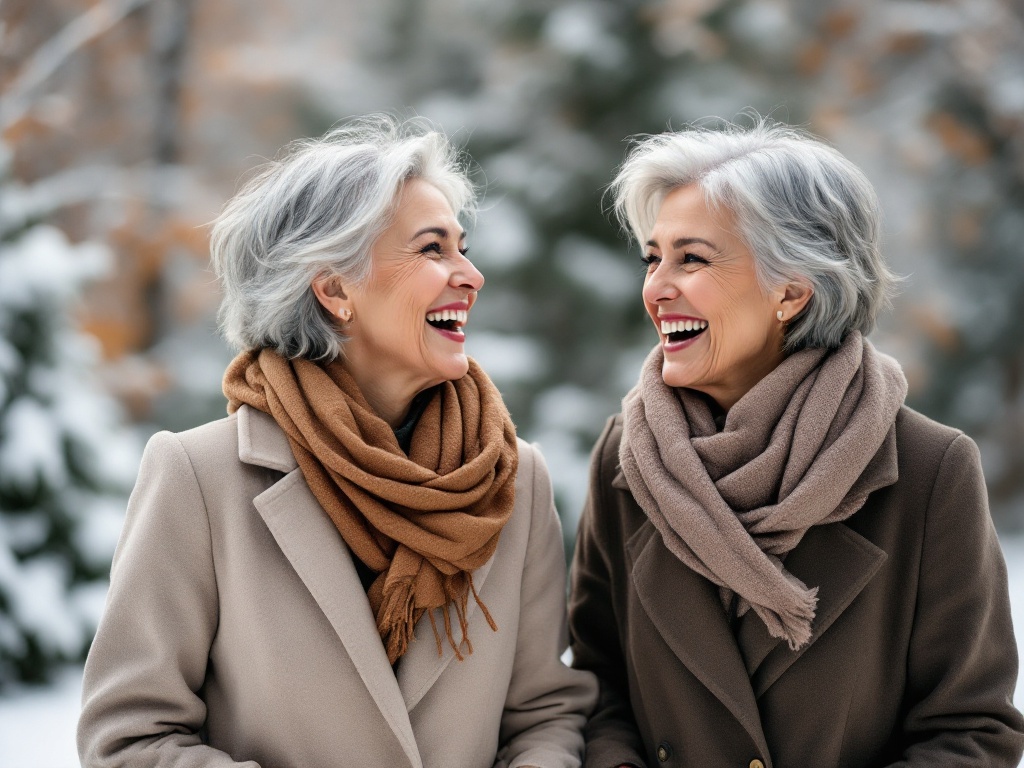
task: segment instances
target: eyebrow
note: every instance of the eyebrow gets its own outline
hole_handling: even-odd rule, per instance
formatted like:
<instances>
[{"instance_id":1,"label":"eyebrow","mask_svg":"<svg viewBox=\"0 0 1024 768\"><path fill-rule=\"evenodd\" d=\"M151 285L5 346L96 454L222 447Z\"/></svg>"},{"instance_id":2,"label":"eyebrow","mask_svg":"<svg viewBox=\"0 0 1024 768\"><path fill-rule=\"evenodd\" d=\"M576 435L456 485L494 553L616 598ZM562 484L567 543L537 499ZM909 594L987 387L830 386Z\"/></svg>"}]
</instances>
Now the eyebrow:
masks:
<instances>
[{"instance_id":1,"label":"eyebrow","mask_svg":"<svg viewBox=\"0 0 1024 768\"><path fill-rule=\"evenodd\" d=\"M716 251L718 250L717 246L713 243L702 238L691 237L693 238L679 238L672 243L673 249L677 249L697 243L703 244ZM658 244L653 239L647 241L647 245L657 248Z\"/></svg>"},{"instance_id":2,"label":"eyebrow","mask_svg":"<svg viewBox=\"0 0 1024 768\"><path fill-rule=\"evenodd\" d=\"M442 227L428 227L418 231L413 235L412 240L414 240L425 234L434 234L443 239L447 239L449 236L449 231ZM465 231L461 231L458 238L460 241L466 238L467 234Z\"/></svg>"}]
</instances>

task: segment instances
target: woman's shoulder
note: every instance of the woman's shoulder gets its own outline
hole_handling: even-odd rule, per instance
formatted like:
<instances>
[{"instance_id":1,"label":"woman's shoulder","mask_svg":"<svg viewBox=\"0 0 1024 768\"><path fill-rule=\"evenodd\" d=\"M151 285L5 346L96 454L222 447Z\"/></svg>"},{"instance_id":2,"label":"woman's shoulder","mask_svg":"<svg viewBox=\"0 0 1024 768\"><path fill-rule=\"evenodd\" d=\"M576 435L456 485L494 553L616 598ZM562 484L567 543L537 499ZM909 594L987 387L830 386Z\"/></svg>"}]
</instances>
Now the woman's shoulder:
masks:
<instances>
[{"instance_id":1,"label":"woman's shoulder","mask_svg":"<svg viewBox=\"0 0 1024 768\"><path fill-rule=\"evenodd\" d=\"M530 531L548 525L548 518L554 518L557 522L557 513L554 506L554 496L550 470L539 445L517 438L517 443L519 460L516 473L515 488L516 499L512 517L516 519L515 526L521 526L528 536Z\"/></svg>"},{"instance_id":2,"label":"woman's shoulder","mask_svg":"<svg viewBox=\"0 0 1024 768\"><path fill-rule=\"evenodd\" d=\"M591 481L601 486L615 482L620 474L619 451L623 429L623 418L621 413L616 413L608 418L602 431L595 443L591 456ZM625 481L619 481L619 486Z\"/></svg>"},{"instance_id":3,"label":"woman's shoulder","mask_svg":"<svg viewBox=\"0 0 1024 768\"><path fill-rule=\"evenodd\" d=\"M915 474L931 469L933 476L944 463L952 459L977 454L978 449L973 440L961 430L938 422L904 404L897 414L895 425L898 455L902 474L904 468L912 468Z\"/></svg>"},{"instance_id":4,"label":"woman's shoulder","mask_svg":"<svg viewBox=\"0 0 1024 768\"><path fill-rule=\"evenodd\" d=\"M516 490L517 500L529 498L531 509L543 505L543 500L538 504L538 491L542 492L550 488L550 475L546 462L539 446L517 436L518 462L516 473Z\"/></svg>"},{"instance_id":5,"label":"woman's shoulder","mask_svg":"<svg viewBox=\"0 0 1024 768\"><path fill-rule=\"evenodd\" d=\"M214 420L189 429L172 433L177 440L188 450L202 450L235 448L237 456L238 436L238 424L239 414L237 412L218 419Z\"/></svg>"},{"instance_id":6,"label":"woman's shoulder","mask_svg":"<svg viewBox=\"0 0 1024 768\"><path fill-rule=\"evenodd\" d=\"M225 458L238 459L238 413L185 430L177 432L164 430L151 435L144 454L162 456L182 454L192 463L223 462Z\"/></svg>"}]
</instances>

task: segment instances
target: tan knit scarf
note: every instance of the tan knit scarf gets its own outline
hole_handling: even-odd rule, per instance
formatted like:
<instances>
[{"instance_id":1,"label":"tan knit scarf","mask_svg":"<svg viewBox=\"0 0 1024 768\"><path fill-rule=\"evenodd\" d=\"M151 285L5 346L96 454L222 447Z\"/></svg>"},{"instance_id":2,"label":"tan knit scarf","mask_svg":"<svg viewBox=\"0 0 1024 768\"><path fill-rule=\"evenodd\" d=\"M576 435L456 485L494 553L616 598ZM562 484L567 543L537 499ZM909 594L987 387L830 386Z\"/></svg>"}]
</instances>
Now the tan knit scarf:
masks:
<instances>
[{"instance_id":1,"label":"tan knit scarf","mask_svg":"<svg viewBox=\"0 0 1024 768\"><path fill-rule=\"evenodd\" d=\"M339 360L323 366L303 359L288 360L268 349L240 353L225 372L224 389L232 413L244 403L272 416L288 437L292 452L309 486L355 556L378 575L367 593L391 664L405 653L419 618L428 611L440 655L441 643L432 609L442 608L446 636L460 661L463 647L471 654L466 617L469 595L473 595L493 631L498 629L474 588L472 573L494 554L502 528L512 514L518 454L514 426L497 389L473 360L465 377L442 384L423 412L415 428L408 456L402 451L390 425L376 415ZM457 645L453 636L449 605L454 608L463 635Z\"/></svg>"},{"instance_id":2,"label":"tan knit scarf","mask_svg":"<svg viewBox=\"0 0 1024 768\"><path fill-rule=\"evenodd\" d=\"M720 587L721 600L727 611L738 594L737 616L753 608L772 636L786 639L792 650L803 646L810 638L818 588L809 588L784 569L783 560L811 527L844 520L858 510L872 491L896 482L891 458L895 449L894 421L908 388L897 361L880 353L858 332L851 332L837 350L807 349L792 354L729 409L723 429L718 431L707 399L693 390L667 387L662 377L663 354L659 345L645 360L638 385L623 399L624 430L620 448L620 465L634 497L659 532L667 548L686 565Z\"/></svg>"}]
</instances>

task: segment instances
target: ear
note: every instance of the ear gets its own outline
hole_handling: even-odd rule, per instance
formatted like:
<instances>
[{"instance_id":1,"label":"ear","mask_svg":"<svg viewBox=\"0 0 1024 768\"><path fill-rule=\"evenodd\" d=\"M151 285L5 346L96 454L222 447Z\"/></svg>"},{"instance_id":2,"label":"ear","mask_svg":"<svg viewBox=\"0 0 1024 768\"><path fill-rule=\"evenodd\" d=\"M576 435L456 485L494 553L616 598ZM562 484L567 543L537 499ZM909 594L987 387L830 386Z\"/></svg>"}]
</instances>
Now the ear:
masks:
<instances>
[{"instance_id":1,"label":"ear","mask_svg":"<svg viewBox=\"0 0 1024 768\"><path fill-rule=\"evenodd\" d=\"M794 319L803 311L813 294L813 289L808 283L800 282L792 282L784 285L775 292L776 311L782 311L782 322L788 322Z\"/></svg>"},{"instance_id":2,"label":"ear","mask_svg":"<svg viewBox=\"0 0 1024 768\"><path fill-rule=\"evenodd\" d=\"M323 274L312 280L311 287L319 303L334 317L340 317L343 313L346 309L351 317L351 302L345 291L341 280L337 275L329 274Z\"/></svg>"}]
</instances>

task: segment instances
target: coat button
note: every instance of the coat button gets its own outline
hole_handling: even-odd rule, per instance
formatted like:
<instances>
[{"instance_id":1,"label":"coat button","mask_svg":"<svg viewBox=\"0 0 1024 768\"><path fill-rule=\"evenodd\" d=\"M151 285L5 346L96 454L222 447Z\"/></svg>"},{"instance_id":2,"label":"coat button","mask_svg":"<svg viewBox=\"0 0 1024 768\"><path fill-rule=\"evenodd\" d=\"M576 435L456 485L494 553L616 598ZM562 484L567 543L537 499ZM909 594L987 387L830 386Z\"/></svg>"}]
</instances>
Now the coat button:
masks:
<instances>
[{"instance_id":1,"label":"coat button","mask_svg":"<svg viewBox=\"0 0 1024 768\"><path fill-rule=\"evenodd\" d=\"M749 764L749 768L765 768L764 763L758 759L754 758L756 759L751 760Z\"/></svg>"},{"instance_id":2,"label":"coat button","mask_svg":"<svg viewBox=\"0 0 1024 768\"><path fill-rule=\"evenodd\" d=\"M672 754L671 745L667 742L662 742L657 748L657 756L659 761L663 763L667 762L670 758Z\"/></svg>"}]
</instances>

